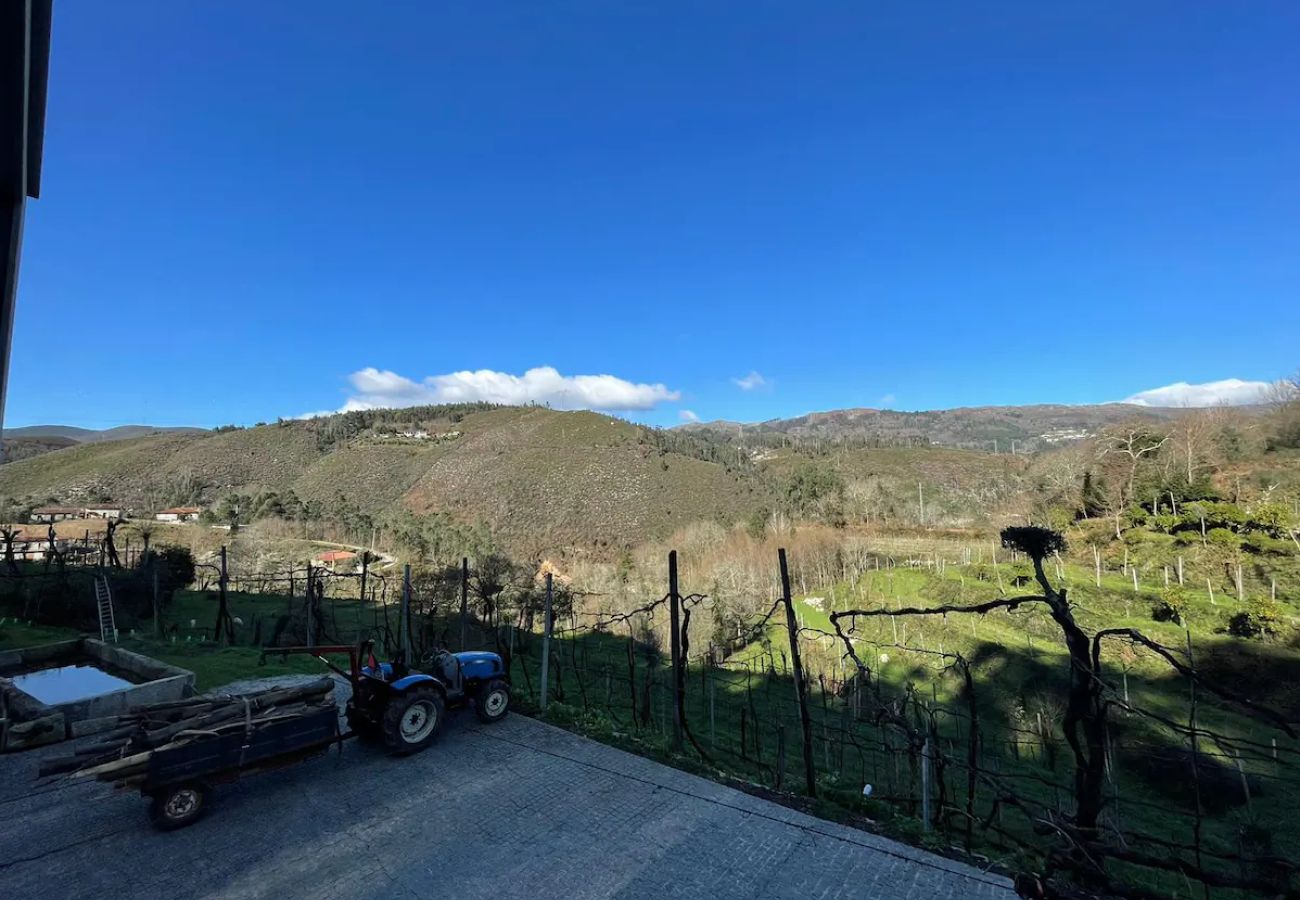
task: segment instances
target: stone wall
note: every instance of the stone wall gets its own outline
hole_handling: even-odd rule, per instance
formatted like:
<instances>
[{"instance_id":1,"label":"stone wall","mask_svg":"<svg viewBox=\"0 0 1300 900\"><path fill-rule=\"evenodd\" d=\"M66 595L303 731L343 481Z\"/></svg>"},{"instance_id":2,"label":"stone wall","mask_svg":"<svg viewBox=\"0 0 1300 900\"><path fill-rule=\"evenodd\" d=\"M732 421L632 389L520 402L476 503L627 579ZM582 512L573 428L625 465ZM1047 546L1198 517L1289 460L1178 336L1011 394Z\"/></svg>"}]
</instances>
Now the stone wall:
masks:
<instances>
[{"instance_id":1,"label":"stone wall","mask_svg":"<svg viewBox=\"0 0 1300 900\"><path fill-rule=\"evenodd\" d=\"M93 638L85 638L0 652L0 672L14 674L56 665L83 662L97 663L110 672L122 673L136 683L116 691L49 707L19 690L9 678L0 677L0 698L3 702L4 714L0 721L0 751L22 749L95 732L112 725L112 718L125 712L132 706L179 699L193 695L195 677L192 672Z\"/></svg>"}]
</instances>

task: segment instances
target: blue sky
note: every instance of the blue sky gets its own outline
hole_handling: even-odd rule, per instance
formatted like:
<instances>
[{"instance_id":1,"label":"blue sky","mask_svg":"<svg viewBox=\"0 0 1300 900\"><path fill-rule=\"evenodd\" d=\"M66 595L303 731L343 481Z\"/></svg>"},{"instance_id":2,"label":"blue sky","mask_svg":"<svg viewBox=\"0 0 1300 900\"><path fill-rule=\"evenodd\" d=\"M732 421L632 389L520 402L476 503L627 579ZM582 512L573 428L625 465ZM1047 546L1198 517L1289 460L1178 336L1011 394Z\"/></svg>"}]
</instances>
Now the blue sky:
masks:
<instances>
[{"instance_id":1,"label":"blue sky","mask_svg":"<svg viewBox=\"0 0 1300 900\"><path fill-rule=\"evenodd\" d=\"M750 420L848 406L931 407L1114 400L1170 383L1276 379L1300 366L1300 5L1276 3L384 3L56 3L42 199L29 204L6 423L242 424L342 406L472 396L608 406L640 420L671 425L687 414Z\"/></svg>"}]
</instances>

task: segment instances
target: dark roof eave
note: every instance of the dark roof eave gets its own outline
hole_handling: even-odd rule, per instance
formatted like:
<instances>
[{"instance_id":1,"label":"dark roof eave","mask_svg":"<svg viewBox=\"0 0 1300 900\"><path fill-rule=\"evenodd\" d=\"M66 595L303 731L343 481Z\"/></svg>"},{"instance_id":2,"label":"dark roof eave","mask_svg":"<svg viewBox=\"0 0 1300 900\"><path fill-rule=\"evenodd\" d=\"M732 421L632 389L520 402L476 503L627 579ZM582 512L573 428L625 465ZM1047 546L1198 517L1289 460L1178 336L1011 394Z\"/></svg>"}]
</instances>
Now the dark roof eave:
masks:
<instances>
[{"instance_id":1,"label":"dark roof eave","mask_svg":"<svg viewBox=\"0 0 1300 900\"><path fill-rule=\"evenodd\" d=\"M28 109L26 194L34 199L39 197L42 166L52 20L52 0L31 0L30 63Z\"/></svg>"}]
</instances>

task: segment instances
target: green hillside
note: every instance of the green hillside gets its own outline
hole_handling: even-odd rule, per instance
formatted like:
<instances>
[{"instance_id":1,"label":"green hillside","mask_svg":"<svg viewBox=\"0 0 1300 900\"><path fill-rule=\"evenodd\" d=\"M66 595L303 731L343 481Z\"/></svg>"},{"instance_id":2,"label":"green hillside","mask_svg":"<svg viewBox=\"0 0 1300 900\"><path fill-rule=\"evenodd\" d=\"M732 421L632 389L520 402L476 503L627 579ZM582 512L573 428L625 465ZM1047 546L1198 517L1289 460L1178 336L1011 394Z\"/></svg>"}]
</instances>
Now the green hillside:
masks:
<instances>
[{"instance_id":1,"label":"green hillside","mask_svg":"<svg viewBox=\"0 0 1300 900\"><path fill-rule=\"evenodd\" d=\"M560 546L624 546L664 534L680 524L702 518L734 523L768 500L769 484L751 467L742 470L681 450L664 448L652 430L601 414L533 408L472 406L360 413L198 433L165 433L125 440L82 444L0 466L0 497L16 508L52 501L74 503L112 499L140 515L175 504L214 506L226 496L290 495L326 517L333 507L346 507L377 521L400 506L419 514L442 513L461 523L488 526L506 545L529 550Z\"/></svg>"}]
</instances>

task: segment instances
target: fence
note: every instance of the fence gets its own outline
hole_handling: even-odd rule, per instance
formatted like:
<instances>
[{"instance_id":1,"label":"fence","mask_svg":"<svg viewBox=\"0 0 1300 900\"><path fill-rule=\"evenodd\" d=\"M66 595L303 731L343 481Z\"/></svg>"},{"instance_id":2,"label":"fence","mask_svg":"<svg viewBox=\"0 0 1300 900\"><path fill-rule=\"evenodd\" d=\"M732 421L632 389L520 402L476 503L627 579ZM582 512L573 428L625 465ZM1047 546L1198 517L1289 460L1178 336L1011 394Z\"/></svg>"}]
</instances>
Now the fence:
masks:
<instances>
[{"instance_id":1,"label":"fence","mask_svg":"<svg viewBox=\"0 0 1300 900\"><path fill-rule=\"evenodd\" d=\"M554 716L573 721L598 734L647 745L680 763L781 791L819 797L868 816L902 813L900 829L926 832L991 861L1012 865L1030 858L1050 876L1062 874L1118 896L1169 897L1172 891L1265 892L1288 892L1295 888L1296 834L1288 825L1300 788L1294 764L1300 749L1282 727L1271 738L1195 695L1195 669L1181 716L1137 708L1118 685L1106 685L1113 721L1105 748L1105 794L1097 829L1085 832L1077 826L1082 794L1062 712L1016 715L1007 708L1016 701L977 660L913 644L881 641L799 625L784 570L782 595L745 636L751 652L732 655L691 633L691 612L708 606L707 597L677 591L673 555L669 558L669 590L661 599L630 612L563 611L549 630L510 626L489 638L510 657L516 691ZM1066 694L1071 674L1048 660L1029 661L1043 684ZM904 659L908 676L902 686L878 676L861 660Z\"/></svg>"},{"instance_id":2,"label":"fence","mask_svg":"<svg viewBox=\"0 0 1300 900\"><path fill-rule=\"evenodd\" d=\"M631 610L605 609L606 598L577 595L550 580L491 598L471 595L469 561L430 580L372 571L337 573L312 566L236 578L221 563L198 568L198 608L211 627L195 621L186 636L260 647L378 639L390 654L407 644L417 659L436 646L495 649L507 659L518 702L609 740L630 743L682 765L776 791L821 798L857 815L890 819L901 832L926 833L995 864L1066 875L1120 897L1166 897L1176 891L1238 897L1295 890L1298 835L1290 824L1300 788L1295 766L1300 749L1285 722L1265 721L1238 703L1215 700L1197 673L1190 648L1159 693L1160 706L1131 699L1128 682L1100 684L1110 718L1104 749L1105 792L1096 828L1082 832L1077 825L1083 794L1065 701L1075 675L1062 657L1004 646L967 656L927 644L923 633L869 635L849 616L828 629L801 623L782 552L777 564L780 596L738 635L700 634L700 620L712 601L677 585L676 553L671 553L664 596ZM1030 709L999 678L1013 669L1061 704ZM1006 605L998 609L951 608L951 614L1022 615ZM917 558L903 563L926 568L962 564ZM934 610L873 610L893 618Z\"/></svg>"}]
</instances>

